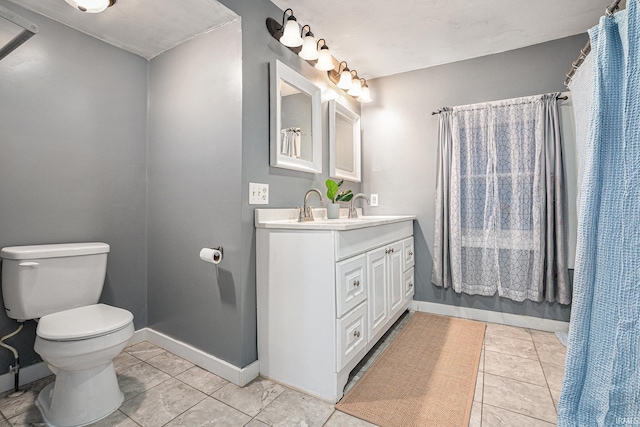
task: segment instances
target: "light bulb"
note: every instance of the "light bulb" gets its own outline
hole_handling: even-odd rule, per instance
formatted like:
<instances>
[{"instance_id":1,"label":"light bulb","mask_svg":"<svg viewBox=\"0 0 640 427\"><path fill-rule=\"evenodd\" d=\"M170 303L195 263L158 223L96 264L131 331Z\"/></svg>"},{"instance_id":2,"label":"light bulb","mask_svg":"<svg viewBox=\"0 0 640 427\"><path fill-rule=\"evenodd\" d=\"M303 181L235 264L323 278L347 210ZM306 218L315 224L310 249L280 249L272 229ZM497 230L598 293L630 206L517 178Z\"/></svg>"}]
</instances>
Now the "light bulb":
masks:
<instances>
[{"instance_id":1,"label":"light bulb","mask_svg":"<svg viewBox=\"0 0 640 427\"><path fill-rule=\"evenodd\" d=\"M356 77L352 78L351 87L347 93L352 96L357 97L358 97L362 94L362 90L361 81Z\"/></svg>"},{"instance_id":2,"label":"light bulb","mask_svg":"<svg viewBox=\"0 0 640 427\"><path fill-rule=\"evenodd\" d=\"M348 90L351 88L352 84L352 80L350 71L348 69L344 69L340 75L340 78L337 84L337 87L344 90Z\"/></svg>"},{"instance_id":3,"label":"light bulb","mask_svg":"<svg viewBox=\"0 0 640 427\"><path fill-rule=\"evenodd\" d=\"M98 13L103 11L114 4L116 0L65 0L68 4L80 11L90 13Z\"/></svg>"},{"instance_id":4,"label":"light bulb","mask_svg":"<svg viewBox=\"0 0 640 427\"><path fill-rule=\"evenodd\" d=\"M331 53L328 47L325 45L321 47L318 53L318 61L315 65L316 69L324 71L329 71L334 69L334 66Z\"/></svg>"},{"instance_id":5,"label":"light bulb","mask_svg":"<svg viewBox=\"0 0 640 427\"><path fill-rule=\"evenodd\" d=\"M298 47L302 45L303 41L299 33L300 29L296 20L292 15L287 20L282 37L280 38L280 42L284 45L288 47Z\"/></svg>"},{"instance_id":6,"label":"light bulb","mask_svg":"<svg viewBox=\"0 0 640 427\"><path fill-rule=\"evenodd\" d=\"M358 101L362 103L367 103L372 102L372 100L370 96L370 91L369 87L366 85L362 87L362 91L361 95L357 98Z\"/></svg>"},{"instance_id":7,"label":"light bulb","mask_svg":"<svg viewBox=\"0 0 640 427\"><path fill-rule=\"evenodd\" d=\"M318 59L319 55L316 47L317 45L315 38L311 32L308 32L305 36L303 40L302 50L298 54L301 58L309 61Z\"/></svg>"}]
</instances>

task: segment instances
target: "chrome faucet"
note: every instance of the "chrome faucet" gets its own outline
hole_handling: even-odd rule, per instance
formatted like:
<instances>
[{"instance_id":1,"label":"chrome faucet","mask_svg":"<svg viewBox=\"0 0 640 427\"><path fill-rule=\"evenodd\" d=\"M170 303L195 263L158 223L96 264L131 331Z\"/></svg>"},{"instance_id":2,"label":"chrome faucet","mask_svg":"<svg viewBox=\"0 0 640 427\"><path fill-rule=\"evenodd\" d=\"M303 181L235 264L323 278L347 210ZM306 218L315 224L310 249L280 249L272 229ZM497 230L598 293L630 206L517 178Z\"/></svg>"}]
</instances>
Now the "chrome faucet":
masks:
<instances>
[{"instance_id":1,"label":"chrome faucet","mask_svg":"<svg viewBox=\"0 0 640 427\"><path fill-rule=\"evenodd\" d=\"M303 206L300 208L299 219L298 221L301 222L314 221L314 219L311 207L308 204L308 199L309 195L315 192L319 197L320 201L323 201L324 199L321 192L313 187L305 193Z\"/></svg>"},{"instance_id":2,"label":"chrome faucet","mask_svg":"<svg viewBox=\"0 0 640 427\"><path fill-rule=\"evenodd\" d=\"M357 193L351 200L349 208L348 217L349 218L358 218L358 215L356 207L353 204L354 201L359 198L364 198L370 205L370 200L366 194L362 193Z\"/></svg>"}]
</instances>

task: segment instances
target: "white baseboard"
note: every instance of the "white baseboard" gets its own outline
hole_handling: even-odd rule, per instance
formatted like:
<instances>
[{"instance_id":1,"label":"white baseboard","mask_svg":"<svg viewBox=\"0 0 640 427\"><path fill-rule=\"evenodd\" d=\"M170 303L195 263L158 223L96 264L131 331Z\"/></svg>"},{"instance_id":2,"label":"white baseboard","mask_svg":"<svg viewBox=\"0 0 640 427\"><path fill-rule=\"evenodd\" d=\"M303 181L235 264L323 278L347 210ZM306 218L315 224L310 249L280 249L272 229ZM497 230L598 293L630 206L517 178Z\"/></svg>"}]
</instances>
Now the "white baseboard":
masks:
<instances>
[{"instance_id":1,"label":"white baseboard","mask_svg":"<svg viewBox=\"0 0 640 427\"><path fill-rule=\"evenodd\" d=\"M143 329L136 330L133 335L129 340L126 346L127 347L134 345L147 340L147 328L141 328Z\"/></svg>"},{"instance_id":2,"label":"white baseboard","mask_svg":"<svg viewBox=\"0 0 640 427\"><path fill-rule=\"evenodd\" d=\"M569 322L560 321L535 317L485 310L421 301L414 301L411 304L410 308L415 311L474 320L493 323L552 332L568 332L569 328Z\"/></svg>"},{"instance_id":3,"label":"white baseboard","mask_svg":"<svg viewBox=\"0 0 640 427\"><path fill-rule=\"evenodd\" d=\"M241 387L249 383L259 375L259 364L258 360L243 368L239 368L187 344L148 328L143 328L136 331L127 344L128 347L144 341L148 341L197 365ZM20 385L24 385L52 374L44 361L36 364L20 369ZM14 389L14 374L7 373L0 376L0 392Z\"/></svg>"},{"instance_id":4,"label":"white baseboard","mask_svg":"<svg viewBox=\"0 0 640 427\"><path fill-rule=\"evenodd\" d=\"M190 345L180 341L149 328L146 328L146 340L199 366L206 370L215 374L241 387L246 385L259 376L259 361L256 361L243 368L239 368L227 362L217 358Z\"/></svg>"}]
</instances>

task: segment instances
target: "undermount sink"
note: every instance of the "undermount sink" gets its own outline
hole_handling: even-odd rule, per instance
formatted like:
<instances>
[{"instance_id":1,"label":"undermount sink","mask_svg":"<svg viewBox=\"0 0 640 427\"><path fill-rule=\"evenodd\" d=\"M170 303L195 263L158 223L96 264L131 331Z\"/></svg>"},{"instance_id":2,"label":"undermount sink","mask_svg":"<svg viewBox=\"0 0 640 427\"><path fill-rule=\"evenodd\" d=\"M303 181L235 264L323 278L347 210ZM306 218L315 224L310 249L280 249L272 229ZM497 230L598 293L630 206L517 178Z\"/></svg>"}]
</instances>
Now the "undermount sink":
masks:
<instances>
[{"instance_id":1,"label":"undermount sink","mask_svg":"<svg viewBox=\"0 0 640 427\"><path fill-rule=\"evenodd\" d=\"M299 209L256 209L255 218L255 226L258 228L274 228L289 229L312 230L348 230L360 228L369 227L415 219L415 215L375 216L362 216L361 210L358 209L359 218L347 218L348 209L341 209L341 217L337 219L327 219L326 214L326 209L322 208L313 208L314 221L298 222Z\"/></svg>"}]
</instances>

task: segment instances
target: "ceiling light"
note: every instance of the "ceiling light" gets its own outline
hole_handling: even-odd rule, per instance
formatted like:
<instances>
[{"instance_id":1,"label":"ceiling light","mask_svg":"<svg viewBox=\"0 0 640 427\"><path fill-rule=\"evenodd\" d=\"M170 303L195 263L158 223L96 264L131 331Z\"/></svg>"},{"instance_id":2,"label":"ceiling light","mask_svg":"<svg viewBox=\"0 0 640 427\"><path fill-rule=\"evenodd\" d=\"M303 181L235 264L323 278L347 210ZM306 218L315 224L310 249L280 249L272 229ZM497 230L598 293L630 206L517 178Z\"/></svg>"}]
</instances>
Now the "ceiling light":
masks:
<instances>
[{"instance_id":1,"label":"ceiling light","mask_svg":"<svg viewBox=\"0 0 640 427\"><path fill-rule=\"evenodd\" d=\"M352 78L351 73L345 61L342 61L339 66L338 73L340 76L337 86L341 89L346 90L350 90L352 83ZM342 64L345 64L344 69L340 70Z\"/></svg>"},{"instance_id":2,"label":"ceiling light","mask_svg":"<svg viewBox=\"0 0 640 427\"><path fill-rule=\"evenodd\" d=\"M316 40L308 25L304 25L302 29L302 33L304 34L303 42L301 51L298 54L301 58L309 61L318 59L318 52ZM304 31L305 27L309 29L306 33Z\"/></svg>"},{"instance_id":3,"label":"ceiling light","mask_svg":"<svg viewBox=\"0 0 640 427\"><path fill-rule=\"evenodd\" d=\"M358 101L362 103L367 103L372 102L372 100L370 96L370 90L367 84L365 79L361 79L362 83L362 91L361 95L357 98Z\"/></svg>"},{"instance_id":4,"label":"ceiling light","mask_svg":"<svg viewBox=\"0 0 640 427\"><path fill-rule=\"evenodd\" d=\"M334 65L331 53L324 39L318 40L318 46L322 41L323 45L318 49L318 60L315 66L316 69L324 71L329 71L334 69Z\"/></svg>"},{"instance_id":5,"label":"ceiling light","mask_svg":"<svg viewBox=\"0 0 640 427\"><path fill-rule=\"evenodd\" d=\"M283 23L284 29L282 37L279 39L282 44L288 47L298 47L303 44L303 40L299 33L300 29L296 19L291 8L288 9L286 9L283 15ZM286 15L288 11L292 12L286 21L286 25L284 20Z\"/></svg>"},{"instance_id":6,"label":"ceiling light","mask_svg":"<svg viewBox=\"0 0 640 427\"><path fill-rule=\"evenodd\" d=\"M105 10L109 7L115 4L116 0L65 0L68 4L80 11L90 13L97 13L101 12Z\"/></svg>"},{"instance_id":7,"label":"ceiling light","mask_svg":"<svg viewBox=\"0 0 640 427\"><path fill-rule=\"evenodd\" d=\"M352 96L355 97L359 97L362 93L362 89L361 82L355 70L351 70L351 75L352 77L351 86L347 93Z\"/></svg>"}]
</instances>

